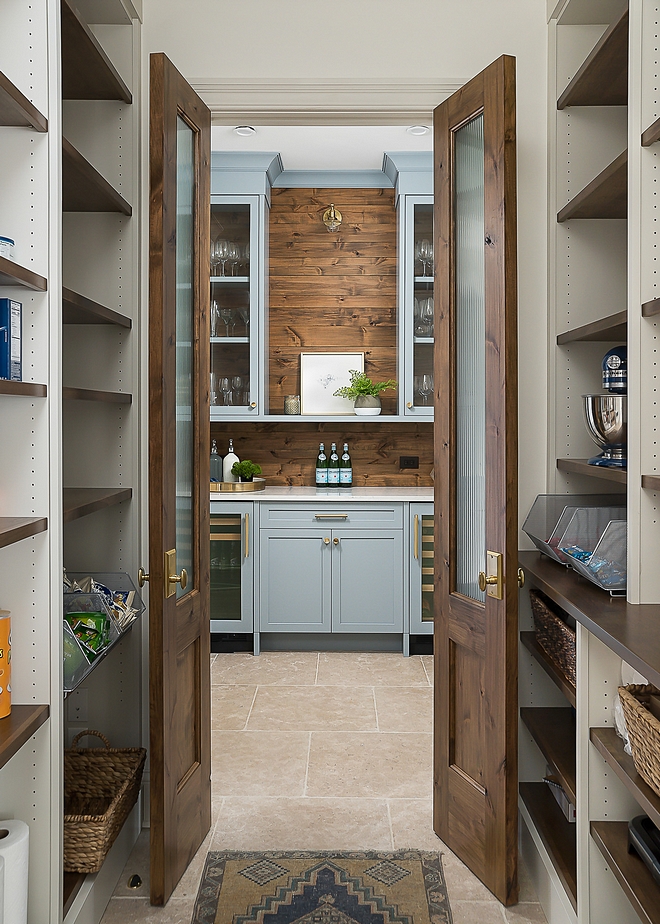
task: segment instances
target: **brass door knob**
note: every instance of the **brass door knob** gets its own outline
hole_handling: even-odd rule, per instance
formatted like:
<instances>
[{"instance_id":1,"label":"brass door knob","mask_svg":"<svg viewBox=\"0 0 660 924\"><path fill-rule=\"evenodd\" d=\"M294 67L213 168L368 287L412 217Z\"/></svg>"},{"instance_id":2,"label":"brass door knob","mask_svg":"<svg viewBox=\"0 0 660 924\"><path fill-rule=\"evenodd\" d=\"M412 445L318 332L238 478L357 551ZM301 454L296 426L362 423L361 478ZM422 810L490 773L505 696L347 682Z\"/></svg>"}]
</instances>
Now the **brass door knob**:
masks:
<instances>
[{"instance_id":1,"label":"brass door knob","mask_svg":"<svg viewBox=\"0 0 660 924\"><path fill-rule=\"evenodd\" d=\"M333 540L334 545L337 546L338 546L340 541L339 538L335 537Z\"/></svg>"},{"instance_id":2,"label":"brass door knob","mask_svg":"<svg viewBox=\"0 0 660 924\"><path fill-rule=\"evenodd\" d=\"M257 407L257 403L255 402L251 402L250 405L250 407L254 409L255 408Z\"/></svg>"},{"instance_id":3,"label":"brass door knob","mask_svg":"<svg viewBox=\"0 0 660 924\"><path fill-rule=\"evenodd\" d=\"M325 545L329 545L330 543L330 538L328 537L324 537L323 541Z\"/></svg>"},{"instance_id":4,"label":"brass door knob","mask_svg":"<svg viewBox=\"0 0 660 924\"><path fill-rule=\"evenodd\" d=\"M179 583L183 591L187 587L188 579L186 568L182 568L180 574L178 575L175 574L170 576L170 583Z\"/></svg>"},{"instance_id":5,"label":"brass door knob","mask_svg":"<svg viewBox=\"0 0 660 924\"><path fill-rule=\"evenodd\" d=\"M145 583L149 581L149 573L145 572L141 566L138 570L138 584L141 589Z\"/></svg>"},{"instance_id":6,"label":"brass door knob","mask_svg":"<svg viewBox=\"0 0 660 924\"><path fill-rule=\"evenodd\" d=\"M408 409L412 409L413 405L412 402L407 402L406 406Z\"/></svg>"},{"instance_id":7,"label":"brass door knob","mask_svg":"<svg viewBox=\"0 0 660 924\"><path fill-rule=\"evenodd\" d=\"M519 588L523 588L525 585L525 574L523 569L519 567L517 574L518 584Z\"/></svg>"},{"instance_id":8,"label":"brass door knob","mask_svg":"<svg viewBox=\"0 0 660 924\"><path fill-rule=\"evenodd\" d=\"M486 576L485 572L481 571L483 572L479 572L478 581L478 585L481 592L485 592L488 585L494 585L498 583L498 578L494 575Z\"/></svg>"}]
</instances>

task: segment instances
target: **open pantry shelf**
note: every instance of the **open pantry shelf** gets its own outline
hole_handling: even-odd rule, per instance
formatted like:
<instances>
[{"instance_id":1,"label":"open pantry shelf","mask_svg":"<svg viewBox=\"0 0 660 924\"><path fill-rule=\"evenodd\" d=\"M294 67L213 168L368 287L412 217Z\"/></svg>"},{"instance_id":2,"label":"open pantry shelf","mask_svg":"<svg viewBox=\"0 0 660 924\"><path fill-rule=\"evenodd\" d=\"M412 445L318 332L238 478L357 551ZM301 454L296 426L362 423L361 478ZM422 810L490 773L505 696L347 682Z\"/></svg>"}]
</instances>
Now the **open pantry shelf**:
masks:
<instances>
[{"instance_id":1,"label":"open pantry shelf","mask_svg":"<svg viewBox=\"0 0 660 924\"><path fill-rule=\"evenodd\" d=\"M80 17L76 9L66 0L62 0L61 9L61 22L62 96L64 100L120 100L130 104L132 100L131 92L108 57L89 27Z\"/></svg>"},{"instance_id":2,"label":"open pantry shelf","mask_svg":"<svg viewBox=\"0 0 660 924\"><path fill-rule=\"evenodd\" d=\"M641 144L644 148L650 146L659 140L660 140L660 119L656 119L641 135Z\"/></svg>"},{"instance_id":3,"label":"open pantry shelf","mask_svg":"<svg viewBox=\"0 0 660 924\"><path fill-rule=\"evenodd\" d=\"M62 168L62 205L65 212L116 212L131 217L132 207L97 170L63 137L62 142L63 157Z\"/></svg>"},{"instance_id":4,"label":"open pantry shelf","mask_svg":"<svg viewBox=\"0 0 660 924\"><path fill-rule=\"evenodd\" d=\"M647 489L656 490L660 490L660 476L656 475L649 475L643 474L641 480L642 487Z\"/></svg>"},{"instance_id":5,"label":"open pantry shelf","mask_svg":"<svg viewBox=\"0 0 660 924\"><path fill-rule=\"evenodd\" d=\"M625 341L627 337L627 311L625 310L596 321L592 322L562 333L557 336L557 344L561 345L572 342L594 342Z\"/></svg>"},{"instance_id":6,"label":"open pantry shelf","mask_svg":"<svg viewBox=\"0 0 660 924\"><path fill-rule=\"evenodd\" d=\"M38 291L47 291L47 280L43 277L24 267L4 257L0 256L0 286L19 286Z\"/></svg>"},{"instance_id":7,"label":"open pantry shelf","mask_svg":"<svg viewBox=\"0 0 660 924\"><path fill-rule=\"evenodd\" d=\"M64 488L63 492L64 506L64 515L63 519L65 523L84 517L104 508L116 505L132 498L132 488Z\"/></svg>"},{"instance_id":8,"label":"open pantry shelf","mask_svg":"<svg viewBox=\"0 0 660 924\"><path fill-rule=\"evenodd\" d=\"M557 469L561 471L591 476L600 479L627 485L627 472L625 469L613 468L607 468L589 464L587 459L557 459Z\"/></svg>"},{"instance_id":9,"label":"open pantry shelf","mask_svg":"<svg viewBox=\"0 0 660 924\"><path fill-rule=\"evenodd\" d=\"M30 127L41 133L47 132L48 128L47 120L43 115L1 71L0 74L0 126Z\"/></svg>"},{"instance_id":10,"label":"open pantry shelf","mask_svg":"<svg viewBox=\"0 0 660 924\"><path fill-rule=\"evenodd\" d=\"M549 764L555 769L557 777L573 805L576 805L576 733L574 712L570 707L527 707L520 710L522 720Z\"/></svg>"},{"instance_id":11,"label":"open pantry shelf","mask_svg":"<svg viewBox=\"0 0 660 924\"><path fill-rule=\"evenodd\" d=\"M126 404L131 404L133 396L129 393L124 393L69 387L62 387L62 396L64 400L77 400L94 401L103 403Z\"/></svg>"},{"instance_id":12,"label":"open pantry shelf","mask_svg":"<svg viewBox=\"0 0 660 924\"><path fill-rule=\"evenodd\" d=\"M20 382L0 379L0 394L9 395L37 397L47 397L47 386L44 384L25 382Z\"/></svg>"},{"instance_id":13,"label":"open pantry shelf","mask_svg":"<svg viewBox=\"0 0 660 924\"><path fill-rule=\"evenodd\" d=\"M627 180L628 152L624 151L557 213L557 221L561 223L573 219L627 219L627 207L628 189Z\"/></svg>"},{"instance_id":14,"label":"open pantry shelf","mask_svg":"<svg viewBox=\"0 0 660 924\"><path fill-rule=\"evenodd\" d=\"M646 318L655 316L660 314L660 298L655 298L642 304L642 316Z\"/></svg>"},{"instance_id":15,"label":"open pantry shelf","mask_svg":"<svg viewBox=\"0 0 660 924\"><path fill-rule=\"evenodd\" d=\"M591 835L634 909L644 924L660 924L660 888L654 881L648 869L636 854L628 852L628 822L592 821L590 827Z\"/></svg>"},{"instance_id":16,"label":"open pantry shelf","mask_svg":"<svg viewBox=\"0 0 660 924\"><path fill-rule=\"evenodd\" d=\"M20 749L49 717L49 706L44 704L32 704L28 705L13 705L10 715L0 720L0 768L4 766Z\"/></svg>"},{"instance_id":17,"label":"open pantry shelf","mask_svg":"<svg viewBox=\"0 0 660 924\"><path fill-rule=\"evenodd\" d=\"M646 677L653 684L660 687L660 604L630 604L622 597L612 597L572 570L566 568L535 551L519 551L519 562L530 584L539 588L559 606L572 616L620 657Z\"/></svg>"},{"instance_id":18,"label":"open pantry shelf","mask_svg":"<svg viewBox=\"0 0 660 924\"><path fill-rule=\"evenodd\" d=\"M558 99L557 108L561 110L569 106L605 106L628 105L628 42L629 22L628 9L606 31L590 53Z\"/></svg>"},{"instance_id":19,"label":"open pantry shelf","mask_svg":"<svg viewBox=\"0 0 660 924\"><path fill-rule=\"evenodd\" d=\"M576 839L576 825L568 822L546 784L542 782L521 782L519 789L521 799L542 842L549 855L559 879L565 889L572 906L577 912Z\"/></svg>"},{"instance_id":20,"label":"open pantry shelf","mask_svg":"<svg viewBox=\"0 0 660 924\"><path fill-rule=\"evenodd\" d=\"M78 325L83 324L93 324L114 325L128 329L132 328L132 322L130 318L68 288L62 287L62 324Z\"/></svg>"},{"instance_id":21,"label":"open pantry shelf","mask_svg":"<svg viewBox=\"0 0 660 924\"><path fill-rule=\"evenodd\" d=\"M590 729L590 740L614 772L624 784L644 811L651 819L656 826L660 827L660 798L636 771L632 757L625 753L623 743L613 727L598 727Z\"/></svg>"},{"instance_id":22,"label":"open pantry shelf","mask_svg":"<svg viewBox=\"0 0 660 924\"><path fill-rule=\"evenodd\" d=\"M0 548L8 546L23 539L28 538L39 533L47 530L48 526L48 520L44 517L36 518L32 517L28 518L18 517L0 517Z\"/></svg>"},{"instance_id":23,"label":"open pantry shelf","mask_svg":"<svg viewBox=\"0 0 660 924\"><path fill-rule=\"evenodd\" d=\"M576 705L576 692L575 687L554 662L548 656L542 647L538 643L534 631L523 631L520 635L522 643L559 688L573 707Z\"/></svg>"}]
</instances>

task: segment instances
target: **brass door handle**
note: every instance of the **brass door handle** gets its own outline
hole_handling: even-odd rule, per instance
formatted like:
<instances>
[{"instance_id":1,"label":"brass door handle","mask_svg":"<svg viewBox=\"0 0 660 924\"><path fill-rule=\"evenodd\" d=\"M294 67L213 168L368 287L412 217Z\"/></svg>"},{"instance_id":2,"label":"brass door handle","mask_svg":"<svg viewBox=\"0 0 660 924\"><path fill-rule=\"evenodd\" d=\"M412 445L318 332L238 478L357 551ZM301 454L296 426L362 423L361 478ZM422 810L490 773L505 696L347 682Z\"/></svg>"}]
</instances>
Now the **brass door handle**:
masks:
<instances>
[{"instance_id":1,"label":"brass door handle","mask_svg":"<svg viewBox=\"0 0 660 924\"><path fill-rule=\"evenodd\" d=\"M186 568L181 569L181 573L177 575L177 574L170 575L169 578L170 583L179 583L182 590L185 590L188 582L188 578Z\"/></svg>"},{"instance_id":2,"label":"brass door handle","mask_svg":"<svg viewBox=\"0 0 660 924\"><path fill-rule=\"evenodd\" d=\"M486 555L486 565L488 574L484 571L480 572L478 578L478 585L481 592L487 592L487 596L500 600L504 599L504 584L503 561L503 554L487 550Z\"/></svg>"},{"instance_id":3,"label":"brass door handle","mask_svg":"<svg viewBox=\"0 0 660 924\"><path fill-rule=\"evenodd\" d=\"M329 545L330 543L330 538L328 537L324 537L323 541L325 545Z\"/></svg>"},{"instance_id":4,"label":"brass door handle","mask_svg":"<svg viewBox=\"0 0 660 924\"><path fill-rule=\"evenodd\" d=\"M333 540L334 545L337 546L338 546L340 542L339 538L335 537Z\"/></svg>"},{"instance_id":5,"label":"brass door handle","mask_svg":"<svg viewBox=\"0 0 660 924\"><path fill-rule=\"evenodd\" d=\"M138 570L138 584L141 589L147 581L148 582L150 577L148 573L144 571L144 570L141 566Z\"/></svg>"},{"instance_id":6,"label":"brass door handle","mask_svg":"<svg viewBox=\"0 0 660 924\"><path fill-rule=\"evenodd\" d=\"M485 592L488 585L496 585L498 582L498 578L494 575L486 576L484 571L479 572L478 581L479 588L481 592Z\"/></svg>"},{"instance_id":7,"label":"brass door handle","mask_svg":"<svg viewBox=\"0 0 660 924\"><path fill-rule=\"evenodd\" d=\"M413 527L414 531L414 558L417 559L419 558L419 536L418 532L419 526L419 515L415 513L414 518L414 523Z\"/></svg>"},{"instance_id":8,"label":"brass door handle","mask_svg":"<svg viewBox=\"0 0 660 924\"><path fill-rule=\"evenodd\" d=\"M518 581L518 586L522 589L525 585L525 574L523 569L519 568L517 573Z\"/></svg>"},{"instance_id":9,"label":"brass door handle","mask_svg":"<svg viewBox=\"0 0 660 924\"><path fill-rule=\"evenodd\" d=\"M164 552L165 562L164 574L165 582L165 597L168 598L176 593L175 585L179 583L183 591L187 587L188 577L186 569L182 568L180 574L176 574L176 550L175 549Z\"/></svg>"}]
</instances>

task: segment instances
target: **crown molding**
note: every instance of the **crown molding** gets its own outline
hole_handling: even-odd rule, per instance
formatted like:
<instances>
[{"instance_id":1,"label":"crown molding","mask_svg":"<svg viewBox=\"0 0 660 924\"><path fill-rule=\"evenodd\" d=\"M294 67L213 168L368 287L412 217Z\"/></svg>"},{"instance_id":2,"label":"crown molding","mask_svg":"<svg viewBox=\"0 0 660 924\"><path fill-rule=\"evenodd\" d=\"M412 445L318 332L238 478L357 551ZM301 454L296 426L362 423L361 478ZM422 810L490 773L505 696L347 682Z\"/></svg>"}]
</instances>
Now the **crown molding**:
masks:
<instances>
[{"instance_id":1,"label":"crown molding","mask_svg":"<svg viewBox=\"0 0 660 924\"><path fill-rule=\"evenodd\" d=\"M460 79L424 82L407 80L390 81L338 78L311 81L295 78L288 80L247 80L198 77L190 79L190 83L211 110L213 123L231 125L240 122L270 125L304 125L308 124L341 125L369 125L431 123L433 109L467 81Z\"/></svg>"}]
</instances>

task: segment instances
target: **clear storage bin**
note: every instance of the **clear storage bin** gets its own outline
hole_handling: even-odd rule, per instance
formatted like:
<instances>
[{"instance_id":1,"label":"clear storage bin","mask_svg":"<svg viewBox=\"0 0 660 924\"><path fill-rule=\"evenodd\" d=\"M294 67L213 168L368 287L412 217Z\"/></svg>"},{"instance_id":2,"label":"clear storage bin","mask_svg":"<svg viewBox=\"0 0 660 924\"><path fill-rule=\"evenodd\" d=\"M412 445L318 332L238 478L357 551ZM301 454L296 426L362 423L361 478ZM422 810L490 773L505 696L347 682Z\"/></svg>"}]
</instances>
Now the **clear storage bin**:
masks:
<instances>
[{"instance_id":1,"label":"clear storage bin","mask_svg":"<svg viewBox=\"0 0 660 924\"><path fill-rule=\"evenodd\" d=\"M626 494L595 495L558 495L538 495L523 525L523 529L539 550L554 560L566 565L571 564L566 555L559 550L560 541L571 519L578 508L592 507L623 508L623 518L625 518Z\"/></svg>"},{"instance_id":2,"label":"clear storage bin","mask_svg":"<svg viewBox=\"0 0 660 924\"><path fill-rule=\"evenodd\" d=\"M614 594L624 593L626 589L627 569L627 524L624 511L619 508L579 508L573 515L560 543L560 548L566 555L571 567L602 589Z\"/></svg>"},{"instance_id":3,"label":"clear storage bin","mask_svg":"<svg viewBox=\"0 0 660 924\"><path fill-rule=\"evenodd\" d=\"M77 592L63 594L63 613L65 617L72 614L101 613L108 619L108 643L91 662L68 622L67 619L63 619L64 646L63 669L64 674L63 685L64 693L70 693L105 655L122 635L112 615L107 608L103 599L99 594L90 594Z\"/></svg>"}]
</instances>

